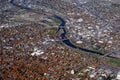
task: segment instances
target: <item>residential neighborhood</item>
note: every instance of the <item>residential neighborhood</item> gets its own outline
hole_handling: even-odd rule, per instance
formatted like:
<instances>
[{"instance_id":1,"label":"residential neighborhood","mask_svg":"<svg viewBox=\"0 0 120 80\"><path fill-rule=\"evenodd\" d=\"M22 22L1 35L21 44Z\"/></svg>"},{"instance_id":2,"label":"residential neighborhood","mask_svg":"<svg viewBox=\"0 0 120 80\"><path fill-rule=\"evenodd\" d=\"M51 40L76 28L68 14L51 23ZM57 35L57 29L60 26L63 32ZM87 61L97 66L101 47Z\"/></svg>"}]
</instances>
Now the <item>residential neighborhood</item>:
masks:
<instances>
[{"instance_id":1,"label":"residential neighborhood","mask_svg":"<svg viewBox=\"0 0 120 80\"><path fill-rule=\"evenodd\" d=\"M120 2L116 0L58 0L1 0L0 5L1 9L0 10L0 80L120 80L120 22Z\"/></svg>"}]
</instances>

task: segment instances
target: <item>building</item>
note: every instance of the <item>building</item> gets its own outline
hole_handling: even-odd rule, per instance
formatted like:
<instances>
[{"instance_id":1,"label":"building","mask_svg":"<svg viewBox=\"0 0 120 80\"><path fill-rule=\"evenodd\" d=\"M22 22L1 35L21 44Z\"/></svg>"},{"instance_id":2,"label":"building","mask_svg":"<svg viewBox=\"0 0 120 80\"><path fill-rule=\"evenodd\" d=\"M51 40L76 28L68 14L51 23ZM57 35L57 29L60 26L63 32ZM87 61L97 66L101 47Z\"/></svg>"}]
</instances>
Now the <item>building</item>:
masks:
<instances>
[{"instance_id":1,"label":"building","mask_svg":"<svg viewBox=\"0 0 120 80\"><path fill-rule=\"evenodd\" d=\"M120 80L120 71L119 71L116 78L118 80Z\"/></svg>"}]
</instances>

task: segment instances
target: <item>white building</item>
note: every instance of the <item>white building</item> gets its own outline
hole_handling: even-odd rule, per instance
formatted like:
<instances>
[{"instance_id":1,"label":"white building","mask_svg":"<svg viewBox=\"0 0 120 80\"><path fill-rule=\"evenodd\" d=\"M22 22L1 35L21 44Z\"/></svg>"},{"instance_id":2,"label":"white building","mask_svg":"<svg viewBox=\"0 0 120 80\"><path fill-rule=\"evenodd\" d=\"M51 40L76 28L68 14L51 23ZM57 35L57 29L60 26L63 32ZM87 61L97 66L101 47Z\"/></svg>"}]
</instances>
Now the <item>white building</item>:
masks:
<instances>
[{"instance_id":1,"label":"white building","mask_svg":"<svg viewBox=\"0 0 120 80\"><path fill-rule=\"evenodd\" d=\"M44 54L43 50L37 49L39 48L34 48L34 52L30 54L33 56L36 56L34 55L38 56L42 54Z\"/></svg>"},{"instance_id":2,"label":"white building","mask_svg":"<svg viewBox=\"0 0 120 80\"><path fill-rule=\"evenodd\" d=\"M116 78L118 80L120 80L120 71L119 71Z\"/></svg>"}]
</instances>

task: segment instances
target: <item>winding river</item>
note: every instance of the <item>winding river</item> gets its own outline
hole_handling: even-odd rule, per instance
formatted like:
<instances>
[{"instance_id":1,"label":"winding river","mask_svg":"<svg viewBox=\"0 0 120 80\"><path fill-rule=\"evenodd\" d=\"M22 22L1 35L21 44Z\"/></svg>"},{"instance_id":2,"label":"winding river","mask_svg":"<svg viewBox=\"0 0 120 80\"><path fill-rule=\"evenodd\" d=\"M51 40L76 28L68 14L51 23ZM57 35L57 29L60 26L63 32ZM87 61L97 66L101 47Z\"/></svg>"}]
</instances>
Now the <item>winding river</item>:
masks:
<instances>
[{"instance_id":1,"label":"winding river","mask_svg":"<svg viewBox=\"0 0 120 80\"><path fill-rule=\"evenodd\" d=\"M83 51L92 53L100 55L105 55L99 52L94 51L83 48L81 48L77 46L72 43L71 43L69 39L67 39L66 35L67 33L65 27L65 23L64 19L63 19L60 17L56 15L55 14L55 18L59 19L61 22L61 24L60 24L56 33L60 30L62 29L63 30L63 34L62 32L60 36L61 38L63 43L73 48L82 50Z\"/></svg>"},{"instance_id":2,"label":"winding river","mask_svg":"<svg viewBox=\"0 0 120 80\"><path fill-rule=\"evenodd\" d=\"M94 51L83 48L77 46L70 42L70 41L66 36L67 32L65 28L66 23L64 19L56 15L54 15L55 18L61 21L61 24L59 26L57 31L56 32L56 33L62 29L63 30L63 34L62 32L60 36L61 38L63 43L70 47L75 49L79 49L83 51L92 53L100 55L105 55L99 52ZM33 9L23 6L19 5L14 3L14 0L12 0L9 2L15 6L19 7L19 8L28 10L32 10Z\"/></svg>"}]
</instances>

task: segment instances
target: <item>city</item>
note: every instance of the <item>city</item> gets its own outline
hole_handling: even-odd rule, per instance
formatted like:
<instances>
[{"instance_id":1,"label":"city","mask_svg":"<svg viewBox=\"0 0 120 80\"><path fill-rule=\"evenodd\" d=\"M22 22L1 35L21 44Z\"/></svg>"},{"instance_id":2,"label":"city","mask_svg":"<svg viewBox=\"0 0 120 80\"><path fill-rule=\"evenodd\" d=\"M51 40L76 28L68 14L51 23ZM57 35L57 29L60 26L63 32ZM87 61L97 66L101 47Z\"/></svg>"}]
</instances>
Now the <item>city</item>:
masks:
<instances>
[{"instance_id":1,"label":"city","mask_svg":"<svg viewBox=\"0 0 120 80\"><path fill-rule=\"evenodd\" d=\"M1 8L0 11L0 79L3 80L120 80L120 22L120 3L116 2L107 0L1 0L0 3Z\"/></svg>"}]
</instances>

